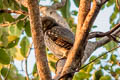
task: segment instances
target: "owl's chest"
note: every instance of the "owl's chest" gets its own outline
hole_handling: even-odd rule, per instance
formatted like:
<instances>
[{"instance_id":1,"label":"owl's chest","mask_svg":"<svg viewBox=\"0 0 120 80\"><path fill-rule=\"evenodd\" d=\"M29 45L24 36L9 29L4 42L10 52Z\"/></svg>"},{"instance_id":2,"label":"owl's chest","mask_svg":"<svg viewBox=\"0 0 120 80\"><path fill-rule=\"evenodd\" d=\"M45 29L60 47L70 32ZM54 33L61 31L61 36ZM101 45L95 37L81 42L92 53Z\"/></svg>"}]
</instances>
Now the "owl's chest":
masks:
<instances>
[{"instance_id":1,"label":"owl's chest","mask_svg":"<svg viewBox=\"0 0 120 80\"><path fill-rule=\"evenodd\" d=\"M56 42L53 40L57 39L55 37L51 37L46 34L44 36L44 41L46 46L56 57L60 58L64 57L62 56L66 54L68 50L58 45L59 44L62 44L62 42ZM59 43L57 44L55 43ZM52 39L53 38L55 39Z\"/></svg>"}]
</instances>

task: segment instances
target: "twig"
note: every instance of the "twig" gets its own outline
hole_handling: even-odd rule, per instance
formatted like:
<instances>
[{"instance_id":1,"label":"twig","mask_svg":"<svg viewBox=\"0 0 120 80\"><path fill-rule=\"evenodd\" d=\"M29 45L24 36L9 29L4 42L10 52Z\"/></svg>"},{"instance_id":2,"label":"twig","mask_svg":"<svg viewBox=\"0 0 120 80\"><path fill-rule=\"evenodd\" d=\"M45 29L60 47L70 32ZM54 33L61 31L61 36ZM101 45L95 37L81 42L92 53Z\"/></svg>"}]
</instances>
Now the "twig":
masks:
<instances>
[{"instance_id":1,"label":"twig","mask_svg":"<svg viewBox=\"0 0 120 80\"><path fill-rule=\"evenodd\" d=\"M80 68L80 70L84 68L93 62L94 62L99 59L101 58L108 53L113 51L114 50L115 50L120 47L120 45L104 53L98 57L94 59L87 64L86 64Z\"/></svg>"},{"instance_id":2,"label":"twig","mask_svg":"<svg viewBox=\"0 0 120 80\"><path fill-rule=\"evenodd\" d=\"M11 25L18 23L17 22L25 20L25 19L29 17L27 16L21 19L17 20L14 22L2 24L0 24L0 27L7 27Z\"/></svg>"},{"instance_id":3,"label":"twig","mask_svg":"<svg viewBox=\"0 0 120 80\"><path fill-rule=\"evenodd\" d=\"M10 10L0 9L0 13L14 13L19 14L28 15L28 13L24 11L20 11Z\"/></svg>"},{"instance_id":4,"label":"twig","mask_svg":"<svg viewBox=\"0 0 120 80\"><path fill-rule=\"evenodd\" d=\"M109 51L106 52L93 60L81 67L78 69L80 70L84 68L90 64L101 58L108 53L114 50L115 50L120 47L120 45L114 48ZM62 76L57 80L59 80L68 75L79 71L75 71L75 72L68 73Z\"/></svg>"},{"instance_id":5,"label":"twig","mask_svg":"<svg viewBox=\"0 0 120 80\"><path fill-rule=\"evenodd\" d=\"M31 49L33 42L32 42L30 46L28 51L28 55L26 59L25 60L25 67L26 79L29 80L29 76L27 66L27 60L31 51Z\"/></svg>"},{"instance_id":6,"label":"twig","mask_svg":"<svg viewBox=\"0 0 120 80\"><path fill-rule=\"evenodd\" d=\"M25 70L26 76L26 80L29 80L29 76L27 68L27 57L25 60Z\"/></svg>"},{"instance_id":7,"label":"twig","mask_svg":"<svg viewBox=\"0 0 120 80\"><path fill-rule=\"evenodd\" d=\"M120 27L120 23L118 24L117 24L109 31L104 33L102 32L91 32L89 36L88 35L88 39L90 39L96 37L102 37L107 36L112 34L110 33L112 33Z\"/></svg>"},{"instance_id":8,"label":"twig","mask_svg":"<svg viewBox=\"0 0 120 80\"><path fill-rule=\"evenodd\" d=\"M6 75L4 80L7 80L11 67L11 62L9 65L9 68Z\"/></svg>"},{"instance_id":9,"label":"twig","mask_svg":"<svg viewBox=\"0 0 120 80\"><path fill-rule=\"evenodd\" d=\"M23 59L21 62L21 71L25 71L23 69Z\"/></svg>"}]
</instances>

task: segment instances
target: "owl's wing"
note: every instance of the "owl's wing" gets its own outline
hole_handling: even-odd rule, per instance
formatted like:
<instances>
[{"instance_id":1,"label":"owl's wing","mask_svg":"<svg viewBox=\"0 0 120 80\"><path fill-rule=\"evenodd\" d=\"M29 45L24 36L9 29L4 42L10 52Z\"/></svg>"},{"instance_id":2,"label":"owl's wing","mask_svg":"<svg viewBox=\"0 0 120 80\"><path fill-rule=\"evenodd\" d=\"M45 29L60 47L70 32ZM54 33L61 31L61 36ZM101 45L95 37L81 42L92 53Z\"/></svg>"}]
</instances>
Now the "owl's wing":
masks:
<instances>
[{"instance_id":1,"label":"owl's wing","mask_svg":"<svg viewBox=\"0 0 120 80\"><path fill-rule=\"evenodd\" d=\"M69 50L69 48L70 50L73 45L74 41L74 34L69 30L60 26L61 27L57 26L56 26L54 27L46 32L46 33L51 39L52 40L54 41L56 45L60 45L59 46Z\"/></svg>"}]
</instances>

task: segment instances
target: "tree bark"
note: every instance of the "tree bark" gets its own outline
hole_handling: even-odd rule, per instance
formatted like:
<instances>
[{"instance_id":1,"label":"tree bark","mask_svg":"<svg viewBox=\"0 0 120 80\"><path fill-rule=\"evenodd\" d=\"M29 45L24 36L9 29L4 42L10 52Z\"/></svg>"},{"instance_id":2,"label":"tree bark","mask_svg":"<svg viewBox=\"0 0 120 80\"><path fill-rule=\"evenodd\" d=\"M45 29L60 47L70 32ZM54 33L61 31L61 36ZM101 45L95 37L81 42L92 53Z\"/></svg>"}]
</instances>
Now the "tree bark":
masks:
<instances>
[{"instance_id":1,"label":"tree bark","mask_svg":"<svg viewBox=\"0 0 120 80\"><path fill-rule=\"evenodd\" d=\"M78 69L78 71L82 63L82 60L84 53L87 40L87 37L91 28L92 24L93 24L95 19L96 19L96 17L98 14L102 5L106 2L107 2L107 0L103 1L105 0L101 1L101 3L97 2L97 0L93 0L93 5L90 11L89 12L90 6L91 1L89 0L85 1L87 0L81 0L80 3L78 17L78 21L76 33L75 40L75 42L72 49L70 51L66 62L61 74L61 76L63 76L65 77L64 78L62 77L62 80L64 80L68 79L69 75L67 75L65 74L68 74L76 71L77 67ZM67 76L65 76L63 75L66 75ZM80 66L79 65L80 63Z\"/></svg>"},{"instance_id":2,"label":"tree bark","mask_svg":"<svg viewBox=\"0 0 120 80\"><path fill-rule=\"evenodd\" d=\"M62 76L68 73L71 73L75 71L78 67L79 64L79 62L81 66L81 61L83 56L86 43L86 41L89 31L87 31L87 27L82 27L86 17L90 9L91 3L91 1L89 0L85 1L87 0L81 0L80 3L78 17L78 23L76 31L75 42L72 49L70 51L66 62L62 72L61 75ZM66 79L65 77L64 80Z\"/></svg>"},{"instance_id":3,"label":"tree bark","mask_svg":"<svg viewBox=\"0 0 120 80\"><path fill-rule=\"evenodd\" d=\"M45 48L43 34L41 27L41 23L39 9L38 1L36 0L27 0L28 8L30 20L31 29L33 42L34 43L35 53L36 60L38 72L40 77L40 80L51 80L51 76L50 71L48 65L48 61L47 60Z\"/></svg>"}]
</instances>

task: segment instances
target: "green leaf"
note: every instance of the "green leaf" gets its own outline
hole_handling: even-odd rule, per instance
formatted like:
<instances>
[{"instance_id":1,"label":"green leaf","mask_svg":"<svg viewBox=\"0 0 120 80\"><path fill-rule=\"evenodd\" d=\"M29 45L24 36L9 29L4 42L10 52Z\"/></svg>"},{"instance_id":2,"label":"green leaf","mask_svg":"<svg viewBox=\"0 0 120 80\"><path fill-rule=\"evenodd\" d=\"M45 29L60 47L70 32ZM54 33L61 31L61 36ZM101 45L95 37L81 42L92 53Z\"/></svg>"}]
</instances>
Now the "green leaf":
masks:
<instances>
[{"instance_id":1,"label":"green leaf","mask_svg":"<svg viewBox=\"0 0 120 80\"><path fill-rule=\"evenodd\" d=\"M108 49L108 51L117 46L117 43L116 43L112 41L110 42L104 46L106 49L107 51Z\"/></svg>"},{"instance_id":2,"label":"green leaf","mask_svg":"<svg viewBox=\"0 0 120 80\"><path fill-rule=\"evenodd\" d=\"M27 55L28 52L28 48L29 50L30 44L28 39L25 35L25 38L24 36L20 43L21 48L20 49L21 53L23 57L27 57L28 53Z\"/></svg>"},{"instance_id":3,"label":"green leaf","mask_svg":"<svg viewBox=\"0 0 120 80\"><path fill-rule=\"evenodd\" d=\"M21 9L24 11L28 12L28 9L22 5L21 4Z\"/></svg>"},{"instance_id":4,"label":"green leaf","mask_svg":"<svg viewBox=\"0 0 120 80\"><path fill-rule=\"evenodd\" d=\"M2 47L7 47L8 43L8 39L7 38L8 34L3 28L2 31L2 35L0 39L2 42Z\"/></svg>"},{"instance_id":5,"label":"green leaf","mask_svg":"<svg viewBox=\"0 0 120 80\"><path fill-rule=\"evenodd\" d=\"M24 58L21 53L20 50L20 48L17 47L11 48L9 53L12 54L14 55L12 55L14 59L19 60L19 61L24 60Z\"/></svg>"},{"instance_id":6,"label":"green leaf","mask_svg":"<svg viewBox=\"0 0 120 80\"><path fill-rule=\"evenodd\" d=\"M103 59L107 59L108 55L104 53L103 53L100 55L105 54L102 58Z\"/></svg>"},{"instance_id":7,"label":"green leaf","mask_svg":"<svg viewBox=\"0 0 120 80\"><path fill-rule=\"evenodd\" d=\"M106 70L109 70L109 67L111 66L108 65L104 66L105 71Z\"/></svg>"},{"instance_id":8,"label":"green leaf","mask_svg":"<svg viewBox=\"0 0 120 80\"><path fill-rule=\"evenodd\" d=\"M15 36L9 36L8 41L9 42L7 48L11 48L17 45L19 41L19 38ZM9 41L9 39L13 39L12 41ZM14 38L14 39L13 38Z\"/></svg>"},{"instance_id":9,"label":"green leaf","mask_svg":"<svg viewBox=\"0 0 120 80\"><path fill-rule=\"evenodd\" d=\"M96 68L93 67L93 63L92 63L88 65L81 70L83 70L88 73L89 73L94 69ZM85 65L80 66L83 67Z\"/></svg>"},{"instance_id":10,"label":"green leaf","mask_svg":"<svg viewBox=\"0 0 120 80\"><path fill-rule=\"evenodd\" d=\"M25 31L27 35L27 36L31 37L31 33L30 22L28 21L26 22L24 28L25 26Z\"/></svg>"},{"instance_id":11,"label":"green leaf","mask_svg":"<svg viewBox=\"0 0 120 80\"><path fill-rule=\"evenodd\" d=\"M10 32L10 36L11 35L19 37L21 35L22 31L23 30L21 30L15 25L11 25L9 28Z\"/></svg>"},{"instance_id":12,"label":"green leaf","mask_svg":"<svg viewBox=\"0 0 120 80\"><path fill-rule=\"evenodd\" d=\"M9 4L12 4L9 6L12 10L16 10L20 9L20 7L18 3L14 0L9 0Z\"/></svg>"},{"instance_id":13,"label":"green leaf","mask_svg":"<svg viewBox=\"0 0 120 80\"><path fill-rule=\"evenodd\" d=\"M99 70L95 72L93 76L93 80L99 80L102 75L103 77L103 73L102 70Z\"/></svg>"},{"instance_id":14,"label":"green leaf","mask_svg":"<svg viewBox=\"0 0 120 80\"><path fill-rule=\"evenodd\" d=\"M50 61L50 65L55 69L56 64L55 63L55 62Z\"/></svg>"},{"instance_id":15,"label":"green leaf","mask_svg":"<svg viewBox=\"0 0 120 80\"><path fill-rule=\"evenodd\" d=\"M4 33L1 37L2 45L2 47L7 47L8 44L8 40L6 35Z\"/></svg>"},{"instance_id":16,"label":"green leaf","mask_svg":"<svg viewBox=\"0 0 120 80\"><path fill-rule=\"evenodd\" d=\"M3 2L2 3L4 8L8 8L9 7L9 3L8 0L3 0Z\"/></svg>"},{"instance_id":17,"label":"green leaf","mask_svg":"<svg viewBox=\"0 0 120 80\"><path fill-rule=\"evenodd\" d=\"M106 76L103 76L99 79L102 80L112 80L110 76L108 75L104 75Z\"/></svg>"},{"instance_id":18,"label":"green leaf","mask_svg":"<svg viewBox=\"0 0 120 80\"><path fill-rule=\"evenodd\" d=\"M0 8L3 8L3 5L2 0L0 0Z\"/></svg>"},{"instance_id":19,"label":"green leaf","mask_svg":"<svg viewBox=\"0 0 120 80\"><path fill-rule=\"evenodd\" d=\"M0 23L3 23L3 16L4 15L0 14Z\"/></svg>"},{"instance_id":20,"label":"green leaf","mask_svg":"<svg viewBox=\"0 0 120 80\"><path fill-rule=\"evenodd\" d=\"M88 79L90 76L90 74L83 72L79 72L75 74L73 78L73 80L81 80Z\"/></svg>"},{"instance_id":21,"label":"green leaf","mask_svg":"<svg viewBox=\"0 0 120 80\"><path fill-rule=\"evenodd\" d=\"M58 59L51 53L47 53L47 55L48 61L57 62ZM46 52L47 52L47 51L46 50Z\"/></svg>"},{"instance_id":22,"label":"green leaf","mask_svg":"<svg viewBox=\"0 0 120 80\"><path fill-rule=\"evenodd\" d=\"M79 7L80 1L81 0L73 0L76 6Z\"/></svg>"},{"instance_id":23,"label":"green leaf","mask_svg":"<svg viewBox=\"0 0 120 80\"><path fill-rule=\"evenodd\" d=\"M16 20L19 20L25 17L25 15L22 15L22 14L18 16Z\"/></svg>"},{"instance_id":24,"label":"green leaf","mask_svg":"<svg viewBox=\"0 0 120 80\"><path fill-rule=\"evenodd\" d=\"M105 3L101 8L101 10L105 9Z\"/></svg>"},{"instance_id":25,"label":"green leaf","mask_svg":"<svg viewBox=\"0 0 120 80\"><path fill-rule=\"evenodd\" d=\"M2 35L3 35L2 30L0 27L0 40Z\"/></svg>"},{"instance_id":26,"label":"green leaf","mask_svg":"<svg viewBox=\"0 0 120 80\"><path fill-rule=\"evenodd\" d=\"M33 75L37 74L37 66L35 62L32 73Z\"/></svg>"},{"instance_id":27,"label":"green leaf","mask_svg":"<svg viewBox=\"0 0 120 80\"><path fill-rule=\"evenodd\" d=\"M22 76L21 74L17 74L16 77L17 80L26 80L26 77Z\"/></svg>"},{"instance_id":28,"label":"green leaf","mask_svg":"<svg viewBox=\"0 0 120 80\"><path fill-rule=\"evenodd\" d=\"M116 56L117 58L117 56L113 54L112 54L110 58L110 60L114 62L113 64L116 64L117 62Z\"/></svg>"},{"instance_id":29,"label":"green leaf","mask_svg":"<svg viewBox=\"0 0 120 80\"><path fill-rule=\"evenodd\" d=\"M118 68L114 71L118 74L120 74L120 68Z\"/></svg>"},{"instance_id":30,"label":"green leaf","mask_svg":"<svg viewBox=\"0 0 120 80\"><path fill-rule=\"evenodd\" d=\"M1 64L0 62L0 72L2 68L3 68L4 64ZM0 74L1 76L1 72Z\"/></svg>"},{"instance_id":31,"label":"green leaf","mask_svg":"<svg viewBox=\"0 0 120 80\"><path fill-rule=\"evenodd\" d=\"M95 26L92 26L92 28L97 28L97 25L93 25Z\"/></svg>"},{"instance_id":32,"label":"green leaf","mask_svg":"<svg viewBox=\"0 0 120 80\"><path fill-rule=\"evenodd\" d=\"M114 0L109 0L107 4L107 7L109 7L113 5L115 3Z\"/></svg>"},{"instance_id":33,"label":"green leaf","mask_svg":"<svg viewBox=\"0 0 120 80\"><path fill-rule=\"evenodd\" d=\"M11 22L10 23L16 20L10 15L11 14L5 13L3 14L5 21Z\"/></svg>"},{"instance_id":34,"label":"green leaf","mask_svg":"<svg viewBox=\"0 0 120 80\"><path fill-rule=\"evenodd\" d=\"M94 68L92 63L88 65L87 71L89 74L92 70Z\"/></svg>"},{"instance_id":35,"label":"green leaf","mask_svg":"<svg viewBox=\"0 0 120 80\"><path fill-rule=\"evenodd\" d=\"M20 9L20 5L14 0L3 0L2 4L3 2L3 5L4 8L9 8L13 10L16 10Z\"/></svg>"},{"instance_id":36,"label":"green leaf","mask_svg":"<svg viewBox=\"0 0 120 80\"><path fill-rule=\"evenodd\" d=\"M16 48L9 48L11 49L6 49L6 53L8 53L10 57L11 55L13 60L14 57L15 55L16 50L17 52Z\"/></svg>"},{"instance_id":37,"label":"green leaf","mask_svg":"<svg viewBox=\"0 0 120 80\"><path fill-rule=\"evenodd\" d=\"M0 63L5 64L9 64L10 62L10 58L8 54L2 49L0 49Z\"/></svg>"},{"instance_id":38,"label":"green leaf","mask_svg":"<svg viewBox=\"0 0 120 80\"><path fill-rule=\"evenodd\" d=\"M91 61L97 58L97 56L91 56L89 60L90 61Z\"/></svg>"},{"instance_id":39,"label":"green leaf","mask_svg":"<svg viewBox=\"0 0 120 80\"><path fill-rule=\"evenodd\" d=\"M5 67L3 69L2 67L1 73L4 78L6 78L6 74L7 76L7 80L25 80L25 77L21 76L23 75L18 74L18 72L17 68L13 65L11 63L11 67L9 69ZM8 72L9 70L9 74Z\"/></svg>"},{"instance_id":40,"label":"green leaf","mask_svg":"<svg viewBox=\"0 0 120 80\"><path fill-rule=\"evenodd\" d=\"M117 16L118 13L119 16L119 10L116 6L118 5L115 5L114 8L114 12Z\"/></svg>"},{"instance_id":41,"label":"green leaf","mask_svg":"<svg viewBox=\"0 0 120 80\"><path fill-rule=\"evenodd\" d=\"M17 24L18 29L21 30L22 30L22 29L24 26L24 22L23 21L19 21Z\"/></svg>"},{"instance_id":42,"label":"green leaf","mask_svg":"<svg viewBox=\"0 0 120 80\"><path fill-rule=\"evenodd\" d=\"M73 15L77 16L78 12L79 11L73 10L72 12L72 16Z\"/></svg>"},{"instance_id":43,"label":"green leaf","mask_svg":"<svg viewBox=\"0 0 120 80\"><path fill-rule=\"evenodd\" d=\"M74 23L74 19L75 18L71 17L67 19L67 21L69 24L69 25L73 32L76 32L76 26L78 26Z\"/></svg>"},{"instance_id":44,"label":"green leaf","mask_svg":"<svg viewBox=\"0 0 120 80\"><path fill-rule=\"evenodd\" d=\"M1 73L3 77L5 77L8 71L8 68L2 68Z\"/></svg>"},{"instance_id":45,"label":"green leaf","mask_svg":"<svg viewBox=\"0 0 120 80\"><path fill-rule=\"evenodd\" d=\"M49 61L49 66L51 71L55 72L56 67L55 69L56 66L56 63L51 61Z\"/></svg>"},{"instance_id":46,"label":"green leaf","mask_svg":"<svg viewBox=\"0 0 120 80\"><path fill-rule=\"evenodd\" d=\"M110 19L109 23L110 21L110 24L114 24L113 23L117 16L117 13L113 12L111 15L109 21Z\"/></svg>"},{"instance_id":47,"label":"green leaf","mask_svg":"<svg viewBox=\"0 0 120 80\"><path fill-rule=\"evenodd\" d=\"M70 17L70 0L67 0L65 5L62 9L61 7L61 10L60 10L64 18L66 18L66 19Z\"/></svg>"}]
</instances>

